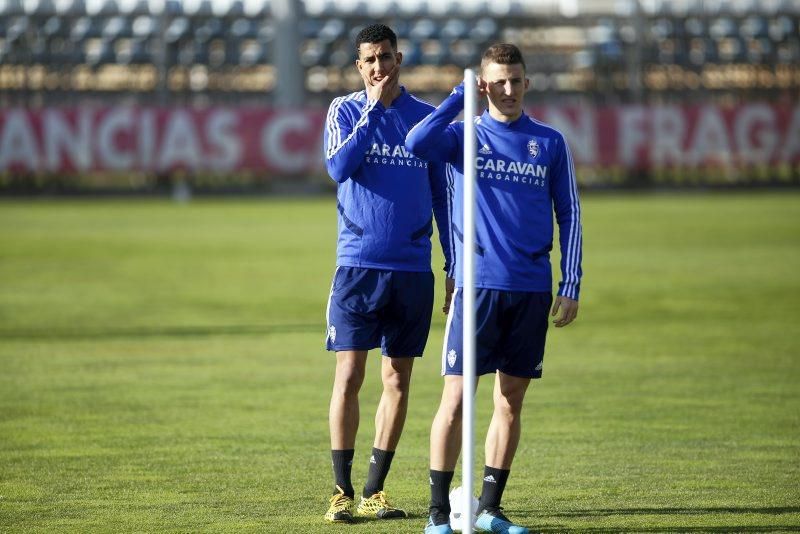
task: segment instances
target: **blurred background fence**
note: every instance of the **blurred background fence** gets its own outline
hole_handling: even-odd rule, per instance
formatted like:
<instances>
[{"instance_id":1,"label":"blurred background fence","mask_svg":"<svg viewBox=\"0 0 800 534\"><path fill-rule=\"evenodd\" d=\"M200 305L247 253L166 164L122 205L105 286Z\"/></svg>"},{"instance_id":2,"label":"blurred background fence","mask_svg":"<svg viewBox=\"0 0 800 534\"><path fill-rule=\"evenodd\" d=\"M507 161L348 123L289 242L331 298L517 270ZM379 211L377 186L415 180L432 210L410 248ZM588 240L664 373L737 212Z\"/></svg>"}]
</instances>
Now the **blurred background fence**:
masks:
<instances>
[{"instance_id":1,"label":"blurred background fence","mask_svg":"<svg viewBox=\"0 0 800 534\"><path fill-rule=\"evenodd\" d=\"M563 130L572 146L583 188L799 186L800 177L800 0L445 0L437 2L382 0L213 0L0 0L0 193L143 192L231 192L317 191L334 185L325 177L321 146L326 107L332 98L362 88L355 61L354 35L366 24L379 20L395 28L404 57L401 83L417 94L437 104L461 78L465 67L477 65L483 48L495 42L513 42L523 48L531 81L529 111Z\"/></svg>"}]
</instances>

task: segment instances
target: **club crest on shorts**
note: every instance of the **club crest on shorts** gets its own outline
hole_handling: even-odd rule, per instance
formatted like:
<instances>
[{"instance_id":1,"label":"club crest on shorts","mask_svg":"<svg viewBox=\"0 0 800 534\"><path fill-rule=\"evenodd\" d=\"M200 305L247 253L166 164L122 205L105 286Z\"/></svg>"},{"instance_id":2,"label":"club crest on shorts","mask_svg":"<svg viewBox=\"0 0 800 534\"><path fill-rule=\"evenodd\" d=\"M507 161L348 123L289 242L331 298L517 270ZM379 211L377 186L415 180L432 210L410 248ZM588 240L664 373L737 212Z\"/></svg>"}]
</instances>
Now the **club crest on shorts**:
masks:
<instances>
[{"instance_id":1,"label":"club crest on shorts","mask_svg":"<svg viewBox=\"0 0 800 534\"><path fill-rule=\"evenodd\" d=\"M447 357L448 365L452 368L455 364L457 358L457 354L455 350L451 349L447 354Z\"/></svg>"},{"instance_id":2,"label":"club crest on shorts","mask_svg":"<svg viewBox=\"0 0 800 534\"><path fill-rule=\"evenodd\" d=\"M534 158L538 157L539 151L539 147L538 142L534 139L532 139L528 142L527 147L530 155Z\"/></svg>"},{"instance_id":3,"label":"club crest on shorts","mask_svg":"<svg viewBox=\"0 0 800 534\"><path fill-rule=\"evenodd\" d=\"M331 325L328 330L328 336L331 342L335 344L336 336L336 330L335 326Z\"/></svg>"}]
</instances>

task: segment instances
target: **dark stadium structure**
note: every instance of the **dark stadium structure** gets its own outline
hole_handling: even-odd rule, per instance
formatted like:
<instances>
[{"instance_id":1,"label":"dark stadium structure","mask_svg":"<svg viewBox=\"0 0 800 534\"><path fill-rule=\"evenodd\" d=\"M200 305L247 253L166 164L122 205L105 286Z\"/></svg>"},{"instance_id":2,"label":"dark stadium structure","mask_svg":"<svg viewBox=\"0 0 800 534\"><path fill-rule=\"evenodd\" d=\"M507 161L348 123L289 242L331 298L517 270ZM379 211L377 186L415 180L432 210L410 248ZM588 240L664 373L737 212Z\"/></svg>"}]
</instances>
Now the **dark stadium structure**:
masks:
<instances>
[{"instance_id":1,"label":"dark stadium structure","mask_svg":"<svg viewBox=\"0 0 800 534\"><path fill-rule=\"evenodd\" d=\"M303 102L325 105L333 95L359 88L360 80L351 65L355 58L351 37L366 23L380 19L397 31L404 55L404 82L410 90L436 98L449 91L465 67L477 64L481 50L494 41L511 41L523 47L538 101L587 99L594 103L687 101L696 98L745 98L756 95L770 99L795 98L800 87L800 4L799 0L691 1L558 1L529 3L518 0L421 2L309 1L282 0L293 12L295 42L280 39L280 21L275 16L277 2L143 0L120 1L112 0L0 0L0 106L80 103L89 98L168 104L219 103L276 103L276 90L286 74L278 71L279 57L302 70Z\"/></svg>"}]
</instances>

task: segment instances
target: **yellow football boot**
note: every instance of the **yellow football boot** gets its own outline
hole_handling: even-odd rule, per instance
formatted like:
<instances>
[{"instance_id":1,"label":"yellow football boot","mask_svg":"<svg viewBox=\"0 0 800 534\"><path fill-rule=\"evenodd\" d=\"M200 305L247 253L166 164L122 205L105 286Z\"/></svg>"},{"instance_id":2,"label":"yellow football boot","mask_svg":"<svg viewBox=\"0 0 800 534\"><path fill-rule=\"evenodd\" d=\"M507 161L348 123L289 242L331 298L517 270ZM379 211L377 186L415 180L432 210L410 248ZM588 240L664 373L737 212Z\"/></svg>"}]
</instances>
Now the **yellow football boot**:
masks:
<instances>
[{"instance_id":1,"label":"yellow football boot","mask_svg":"<svg viewBox=\"0 0 800 534\"><path fill-rule=\"evenodd\" d=\"M350 523L354 521L352 510L354 505L354 499L344 494L344 492L339 486L335 486L338 492L331 496L329 508L324 517L326 521L334 523Z\"/></svg>"},{"instance_id":2,"label":"yellow football boot","mask_svg":"<svg viewBox=\"0 0 800 534\"><path fill-rule=\"evenodd\" d=\"M366 498L362 497L357 508L357 515L367 517L372 517L382 519L404 518L409 517L404 510L392 507L387 501L385 492L381 490L370 497Z\"/></svg>"}]
</instances>

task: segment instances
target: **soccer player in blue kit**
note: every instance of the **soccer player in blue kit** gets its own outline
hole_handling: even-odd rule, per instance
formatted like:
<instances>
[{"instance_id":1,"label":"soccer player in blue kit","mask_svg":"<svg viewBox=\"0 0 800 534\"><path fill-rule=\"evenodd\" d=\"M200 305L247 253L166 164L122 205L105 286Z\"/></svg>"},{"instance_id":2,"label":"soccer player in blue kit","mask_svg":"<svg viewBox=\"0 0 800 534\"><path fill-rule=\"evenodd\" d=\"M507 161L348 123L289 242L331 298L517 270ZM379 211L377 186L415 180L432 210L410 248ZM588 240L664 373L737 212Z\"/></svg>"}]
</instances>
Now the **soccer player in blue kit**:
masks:
<instances>
[{"instance_id":1,"label":"soccer player in blue kit","mask_svg":"<svg viewBox=\"0 0 800 534\"><path fill-rule=\"evenodd\" d=\"M478 530L514 534L525 534L529 530L513 523L504 515L500 503L521 434L520 416L529 380L541 377L549 312L557 328L570 324L577 316L581 271L582 240L579 203L571 153L561 132L525 114L522 107L528 84L523 57L516 45L500 44L488 48L482 58L477 91L488 98L488 110L474 118L477 138L476 157L477 184L476 189L476 374L494 374L493 415L486 436L484 477L475 526ZM444 387L440 405L433 422L430 439L430 516L424 531L429 534L450 533L448 492L461 446L462 370L462 306L463 268L456 273L456 288L447 322L442 360ZM454 196L451 224L455 243L454 264L460 267L463 256L463 229L464 122L452 122L464 107L463 83L428 117L411 130L406 141L407 147L423 160L449 162ZM553 211L559 227L562 279L553 305L550 253L553 240Z\"/></svg>"},{"instance_id":2,"label":"soccer player in blue kit","mask_svg":"<svg viewBox=\"0 0 800 534\"><path fill-rule=\"evenodd\" d=\"M381 367L383 390L375 418L376 430L366 484L355 512L359 515L383 519L407 517L405 511L389 505L383 487L405 421L413 362L423 353L431 323L434 278L431 267L432 212L436 218L445 257L445 270L449 270L448 218L445 165L425 162L409 153L404 145L407 131L435 108L411 95L398 82L402 59L393 30L379 23L365 28L356 36L357 65L366 89L333 100L328 112L324 136L325 159L328 173L338 184L338 229L337 264L327 308L327 350L336 352L336 366L329 420L335 488L325 520L332 522L353 522L355 492L350 478L359 416L358 394L364 379L368 350L381 346L383 357ZM448 278L444 309L448 309L454 281Z\"/></svg>"}]
</instances>

